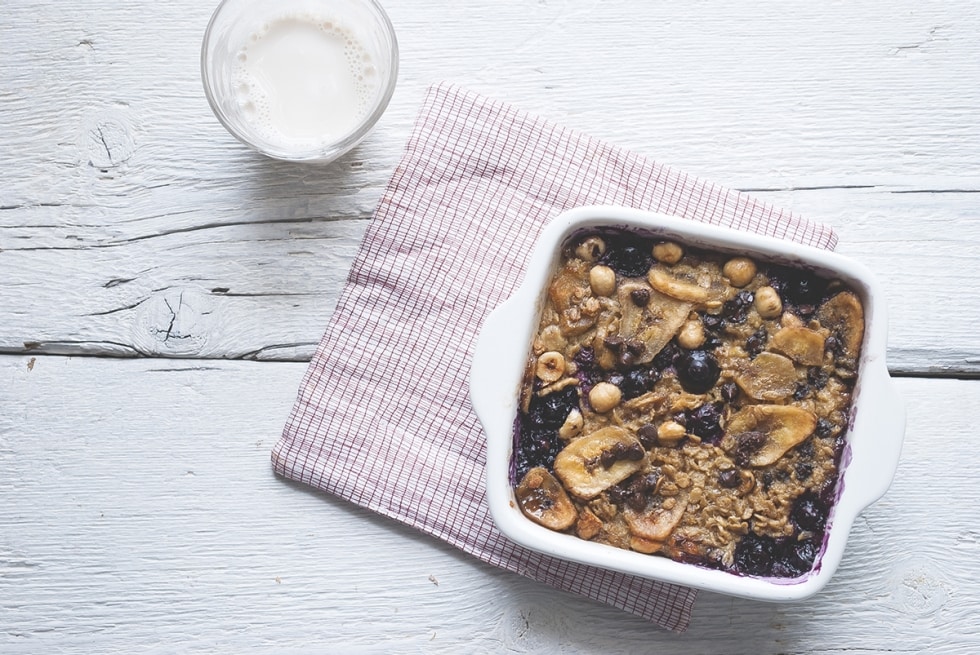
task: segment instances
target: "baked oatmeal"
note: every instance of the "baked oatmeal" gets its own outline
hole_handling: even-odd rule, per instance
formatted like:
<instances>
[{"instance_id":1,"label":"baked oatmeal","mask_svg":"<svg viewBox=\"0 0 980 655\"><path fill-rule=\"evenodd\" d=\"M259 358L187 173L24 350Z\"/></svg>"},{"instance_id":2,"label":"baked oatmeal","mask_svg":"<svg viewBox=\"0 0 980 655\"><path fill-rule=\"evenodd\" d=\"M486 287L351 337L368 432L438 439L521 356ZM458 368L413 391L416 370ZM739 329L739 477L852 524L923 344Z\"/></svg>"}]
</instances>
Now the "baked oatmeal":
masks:
<instances>
[{"instance_id":1,"label":"baked oatmeal","mask_svg":"<svg viewBox=\"0 0 980 655\"><path fill-rule=\"evenodd\" d=\"M834 499L864 328L863 307L856 293L841 282L800 269L700 249L634 232L608 230L579 233L567 242L547 292L522 389L511 473L516 497L525 515L542 526L601 543L749 576L796 578L815 567Z\"/></svg>"}]
</instances>

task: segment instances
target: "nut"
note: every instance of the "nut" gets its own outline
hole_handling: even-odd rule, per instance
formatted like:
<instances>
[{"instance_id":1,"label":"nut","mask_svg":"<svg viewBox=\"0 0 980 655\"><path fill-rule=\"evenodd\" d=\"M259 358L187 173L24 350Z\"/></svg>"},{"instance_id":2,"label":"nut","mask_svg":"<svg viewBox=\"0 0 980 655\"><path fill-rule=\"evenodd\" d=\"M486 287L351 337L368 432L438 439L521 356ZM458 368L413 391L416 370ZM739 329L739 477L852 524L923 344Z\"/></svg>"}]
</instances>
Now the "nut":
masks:
<instances>
[{"instance_id":1,"label":"nut","mask_svg":"<svg viewBox=\"0 0 980 655\"><path fill-rule=\"evenodd\" d=\"M602 528L602 522L594 513L585 508L579 515L576 524L576 531L579 537L583 539L589 540L599 533Z\"/></svg>"},{"instance_id":2,"label":"nut","mask_svg":"<svg viewBox=\"0 0 980 655\"><path fill-rule=\"evenodd\" d=\"M760 316L765 319L772 319L777 317L781 314L783 309L781 299L775 289L770 286L763 286L756 291L754 301L755 307Z\"/></svg>"},{"instance_id":3,"label":"nut","mask_svg":"<svg viewBox=\"0 0 980 655\"><path fill-rule=\"evenodd\" d=\"M544 382L549 383L559 380L563 375L565 371L565 360L563 355L556 351L549 351L540 355L537 361L535 370L536 376Z\"/></svg>"},{"instance_id":4,"label":"nut","mask_svg":"<svg viewBox=\"0 0 980 655\"><path fill-rule=\"evenodd\" d=\"M586 261L591 262L596 261L606 252L606 245L603 239L597 236L591 236L584 239L575 249L575 255Z\"/></svg>"},{"instance_id":5,"label":"nut","mask_svg":"<svg viewBox=\"0 0 980 655\"><path fill-rule=\"evenodd\" d=\"M682 327L677 336L678 345L686 349L696 349L704 343L705 337L703 326L700 320L688 320Z\"/></svg>"},{"instance_id":6,"label":"nut","mask_svg":"<svg viewBox=\"0 0 980 655\"><path fill-rule=\"evenodd\" d=\"M665 445L673 445L683 439L687 431L684 426L674 421L666 421L659 426L657 430L657 438L659 443Z\"/></svg>"},{"instance_id":7,"label":"nut","mask_svg":"<svg viewBox=\"0 0 980 655\"><path fill-rule=\"evenodd\" d=\"M679 244L672 242L662 242L655 245L652 250L652 255L657 261L668 265L672 265L677 263L682 259L684 252Z\"/></svg>"},{"instance_id":8,"label":"nut","mask_svg":"<svg viewBox=\"0 0 980 655\"><path fill-rule=\"evenodd\" d=\"M592 268L589 273L589 280L591 288L594 294L598 296L610 296L616 291L616 277L615 273L611 268L601 265L597 265Z\"/></svg>"},{"instance_id":9,"label":"nut","mask_svg":"<svg viewBox=\"0 0 980 655\"><path fill-rule=\"evenodd\" d=\"M568 440L580 434L584 425L584 417L578 409L572 409L559 429L559 437L564 440Z\"/></svg>"},{"instance_id":10,"label":"nut","mask_svg":"<svg viewBox=\"0 0 980 655\"><path fill-rule=\"evenodd\" d=\"M621 390L616 385L606 382L599 382L589 391L589 401L595 411L599 413L604 413L610 411L620 403L622 397Z\"/></svg>"},{"instance_id":11,"label":"nut","mask_svg":"<svg viewBox=\"0 0 980 655\"><path fill-rule=\"evenodd\" d=\"M727 261L723 267L723 274L733 286L741 288L747 286L753 279L757 271L756 266L752 260L746 257L736 257Z\"/></svg>"}]
</instances>

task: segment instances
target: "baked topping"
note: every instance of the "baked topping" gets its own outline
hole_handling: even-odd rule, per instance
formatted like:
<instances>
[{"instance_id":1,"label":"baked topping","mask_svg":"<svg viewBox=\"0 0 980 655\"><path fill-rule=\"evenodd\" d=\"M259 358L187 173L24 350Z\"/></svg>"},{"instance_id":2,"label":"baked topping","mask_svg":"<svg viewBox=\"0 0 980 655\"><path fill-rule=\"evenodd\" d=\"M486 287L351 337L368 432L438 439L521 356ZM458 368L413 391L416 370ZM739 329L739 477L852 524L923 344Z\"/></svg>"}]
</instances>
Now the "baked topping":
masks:
<instances>
[{"instance_id":1,"label":"baked topping","mask_svg":"<svg viewBox=\"0 0 980 655\"><path fill-rule=\"evenodd\" d=\"M742 255L724 255L628 232L611 230L578 235L567 244L549 287L523 389L513 466L515 494L523 512L540 525L601 543L745 575L799 577L815 566L837 489L838 470L864 328L863 308L857 295L840 282Z\"/></svg>"}]
</instances>

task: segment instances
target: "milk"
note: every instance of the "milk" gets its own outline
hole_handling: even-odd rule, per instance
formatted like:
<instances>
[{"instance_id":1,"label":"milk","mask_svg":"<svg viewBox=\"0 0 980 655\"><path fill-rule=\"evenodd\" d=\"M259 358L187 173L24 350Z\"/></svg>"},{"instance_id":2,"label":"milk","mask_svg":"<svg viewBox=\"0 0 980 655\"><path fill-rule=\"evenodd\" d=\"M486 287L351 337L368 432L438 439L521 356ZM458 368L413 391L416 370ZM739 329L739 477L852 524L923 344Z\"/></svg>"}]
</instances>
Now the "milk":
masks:
<instances>
[{"instance_id":1,"label":"milk","mask_svg":"<svg viewBox=\"0 0 980 655\"><path fill-rule=\"evenodd\" d=\"M348 135L368 112L380 89L380 76L371 55L349 30L334 20L302 13L284 15L263 24L251 34L238 52L233 76L239 107L246 120L268 141L285 148L315 148L334 142Z\"/></svg>"}]
</instances>

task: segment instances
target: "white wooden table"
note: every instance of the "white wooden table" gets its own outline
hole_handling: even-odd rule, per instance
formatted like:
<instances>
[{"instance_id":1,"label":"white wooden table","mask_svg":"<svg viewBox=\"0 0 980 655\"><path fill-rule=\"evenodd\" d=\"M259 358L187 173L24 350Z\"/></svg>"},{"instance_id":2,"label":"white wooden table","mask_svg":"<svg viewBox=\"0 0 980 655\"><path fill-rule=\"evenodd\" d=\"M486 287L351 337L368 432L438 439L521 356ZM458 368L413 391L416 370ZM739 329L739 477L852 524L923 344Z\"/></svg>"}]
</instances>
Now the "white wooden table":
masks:
<instances>
[{"instance_id":1,"label":"white wooden table","mask_svg":"<svg viewBox=\"0 0 980 655\"><path fill-rule=\"evenodd\" d=\"M402 48L402 74L393 102L374 134L348 157L328 167L290 166L252 154L226 134L207 107L199 82L198 46L213 3L189 1L0 0L0 563L0 652L689 653L783 653L980 652L980 284L980 7L972 0L827 3L763 0L755 3L600 0L387 0ZM399 157L427 85L449 79L722 184L743 189L837 228L841 251L870 265L887 288L891 315L889 363L908 404L908 429L900 469L890 492L857 521L840 572L823 593L806 602L775 606L702 593L686 635L668 634L637 618L484 566L441 543L339 501L274 478L268 461L306 364L327 322L373 208Z\"/></svg>"}]
</instances>

